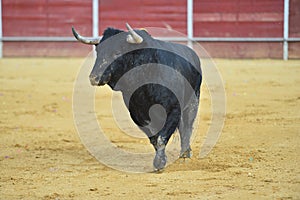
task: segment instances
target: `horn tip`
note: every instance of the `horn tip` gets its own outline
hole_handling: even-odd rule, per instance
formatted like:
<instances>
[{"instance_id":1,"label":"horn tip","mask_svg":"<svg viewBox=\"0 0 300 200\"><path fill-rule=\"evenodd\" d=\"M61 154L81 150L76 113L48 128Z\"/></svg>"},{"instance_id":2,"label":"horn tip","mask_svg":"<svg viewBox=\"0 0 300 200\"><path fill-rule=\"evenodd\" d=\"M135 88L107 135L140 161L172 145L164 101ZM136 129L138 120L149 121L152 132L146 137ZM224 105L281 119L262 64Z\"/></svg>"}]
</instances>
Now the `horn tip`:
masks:
<instances>
[{"instance_id":1,"label":"horn tip","mask_svg":"<svg viewBox=\"0 0 300 200\"><path fill-rule=\"evenodd\" d=\"M73 25L72 28L72 32L76 39L78 36L78 34Z\"/></svg>"},{"instance_id":2,"label":"horn tip","mask_svg":"<svg viewBox=\"0 0 300 200\"><path fill-rule=\"evenodd\" d=\"M129 29L127 30L131 29L131 27L128 23L127 21L125 24L127 29Z\"/></svg>"}]
</instances>

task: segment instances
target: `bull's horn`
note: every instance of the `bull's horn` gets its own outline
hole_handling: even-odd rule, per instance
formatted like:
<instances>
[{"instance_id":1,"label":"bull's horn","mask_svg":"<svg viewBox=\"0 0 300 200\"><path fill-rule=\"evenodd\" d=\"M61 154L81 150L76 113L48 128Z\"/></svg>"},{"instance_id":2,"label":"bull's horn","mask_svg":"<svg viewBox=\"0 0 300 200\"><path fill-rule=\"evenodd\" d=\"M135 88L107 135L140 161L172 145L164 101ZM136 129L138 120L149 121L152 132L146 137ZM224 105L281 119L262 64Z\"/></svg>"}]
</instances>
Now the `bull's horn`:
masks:
<instances>
[{"instance_id":1,"label":"bull's horn","mask_svg":"<svg viewBox=\"0 0 300 200\"><path fill-rule=\"evenodd\" d=\"M78 34L74 27L72 25L72 31L75 38L79 41L85 44L95 45L100 43L100 38L95 38L89 39L82 36Z\"/></svg>"},{"instance_id":2,"label":"bull's horn","mask_svg":"<svg viewBox=\"0 0 300 200\"><path fill-rule=\"evenodd\" d=\"M127 41L128 43L132 43L139 44L143 42L143 38L139 35L132 29L128 23L126 23L126 26L128 30L130 33L131 34L127 36Z\"/></svg>"}]
</instances>

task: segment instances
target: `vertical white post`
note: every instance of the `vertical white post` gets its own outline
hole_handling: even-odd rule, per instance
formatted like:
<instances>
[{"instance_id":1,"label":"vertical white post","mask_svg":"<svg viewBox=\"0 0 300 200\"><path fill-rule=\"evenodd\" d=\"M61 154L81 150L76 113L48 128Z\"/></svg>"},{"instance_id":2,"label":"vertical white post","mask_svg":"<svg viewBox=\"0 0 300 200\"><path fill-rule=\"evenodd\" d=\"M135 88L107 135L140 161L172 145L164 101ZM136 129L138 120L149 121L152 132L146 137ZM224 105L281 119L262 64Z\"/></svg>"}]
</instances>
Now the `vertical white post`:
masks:
<instances>
[{"instance_id":1,"label":"vertical white post","mask_svg":"<svg viewBox=\"0 0 300 200\"><path fill-rule=\"evenodd\" d=\"M187 0L187 30L188 42L188 46L192 48L193 31L193 0Z\"/></svg>"},{"instance_id":2,"label":"vertical white post","mask_svg":"<svg viewBox=\"0 0 300 200\"><path fill-rule=\"evenodd\" d=\"M92 0L92 15L93 13L92 20L92 31L93 37L98 37L99 35L99 29L98 31L99 23L99 12L98 14L99 6L99 1L97 0ZM93 50L95 50L95 46L93 46ZM95 54L95 51L94 52Z\"/></svg>"},{"instance_id":3,"label":"vertical white post","mask_svg":"<svg viewBox=\"0 0 300 200\"><path fill-rule=\"evenodd\" d=\"M283 39L284 39L283 46L283 58L284 60L288 60L288 46L289 30L289 0L284 0L284 22Z\"/></svg>"},{"instance_id":4,"label":"vertical white post","mask_svg":"<svg viewBox=\"0 0 300 200\"><path fill-rule=\"evenodd\" d=\"M4 57L3 56L3 44L2 40L3 36L2 27L2 0L0 0L0 58Z\"/></svg>"},{"instance_id":5,"label":"vertical white post","mask_svg":"<svg viewBox=\"0 0 300 200\"><path fill-rule=\"evenodd\" d=\"M92 18L93 22L93 28L92 26L93 33L93 37L98 37L99 35L99 30L98 32L99 24L99 12L98 14L99 8L99 4L98 0L93 0L93 20Z\"/></svg>"}]
</instances>

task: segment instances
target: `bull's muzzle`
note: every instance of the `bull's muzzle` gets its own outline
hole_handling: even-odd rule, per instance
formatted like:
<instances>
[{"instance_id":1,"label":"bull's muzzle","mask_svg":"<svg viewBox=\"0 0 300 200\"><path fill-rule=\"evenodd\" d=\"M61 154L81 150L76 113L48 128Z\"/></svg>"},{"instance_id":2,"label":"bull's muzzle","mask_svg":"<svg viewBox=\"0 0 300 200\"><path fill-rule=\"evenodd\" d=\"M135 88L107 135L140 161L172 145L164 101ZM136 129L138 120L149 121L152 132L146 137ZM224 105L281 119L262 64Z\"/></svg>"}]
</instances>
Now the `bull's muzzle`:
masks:
<instances>
[{"instance_id":1,"label":"bull's muzzle","mask_svg":"<svg viewBox=\"0 0 300 200\"><path fill-rule=\"evenodd\" d=\"M102 86L106 84L110 81L111 77L111 74L109 73L105 73L101 76L99 76L91 74L89 77L91 85L94 86Z\"/></svg>"},{"instance_id":2,"label":"bull's muzzle","mask_svg":"<svg viewBox=\"0 0 300 200\"><path fill-rule=\"evenodd\" d=\"M89 78L91 85L96 86L98 86L100 83L100 77L95 75L90 75Z\"/></svg>"}]
</instances>

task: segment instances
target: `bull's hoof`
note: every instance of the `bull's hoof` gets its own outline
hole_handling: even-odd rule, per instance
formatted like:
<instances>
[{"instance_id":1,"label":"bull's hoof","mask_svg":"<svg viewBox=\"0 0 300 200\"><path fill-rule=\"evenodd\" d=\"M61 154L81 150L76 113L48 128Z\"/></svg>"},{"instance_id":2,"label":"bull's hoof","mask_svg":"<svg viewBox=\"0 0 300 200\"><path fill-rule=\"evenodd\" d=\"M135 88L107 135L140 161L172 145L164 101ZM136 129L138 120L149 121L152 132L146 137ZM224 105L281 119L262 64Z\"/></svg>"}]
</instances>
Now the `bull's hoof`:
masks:
<instances>
[{"instance_id":1,"label":"bull's hoof","mask_svg":"<svg viewBox=\"0 0 300 200\"><path fill-rule=\"evenodd\" d=\"M187 158L191 158L192 156L192 152L191 148L188 148L188 149L180 153L180 154L179 158L183 158L183 159Z\"/></svg>"},{"instance_id":2,"label":"bull's hoof","mask_svg":"<svg viewBox=\"0 0 300 200\"><path fill-rule=\"evenodd\" d=\"M159 171L163 169L165 166L167 162L167 158L164 152L158 151L156 153L155 159L154 157L153 165L155 169L155 170Z\"/></svg>"},{"instance_id":3,"label":"bull's hoof","mask_svg":"<svg viewBox=\"0 0 300 200\"><path fill-rule=\"evenodd\" d=\"M155 170L151 173L160 174L164 172L164 169L159 169L161 170L155 169L153 169Z\"/></svg>"}]
</instances>

